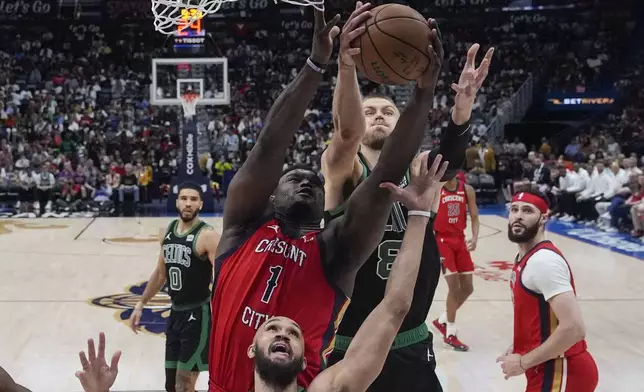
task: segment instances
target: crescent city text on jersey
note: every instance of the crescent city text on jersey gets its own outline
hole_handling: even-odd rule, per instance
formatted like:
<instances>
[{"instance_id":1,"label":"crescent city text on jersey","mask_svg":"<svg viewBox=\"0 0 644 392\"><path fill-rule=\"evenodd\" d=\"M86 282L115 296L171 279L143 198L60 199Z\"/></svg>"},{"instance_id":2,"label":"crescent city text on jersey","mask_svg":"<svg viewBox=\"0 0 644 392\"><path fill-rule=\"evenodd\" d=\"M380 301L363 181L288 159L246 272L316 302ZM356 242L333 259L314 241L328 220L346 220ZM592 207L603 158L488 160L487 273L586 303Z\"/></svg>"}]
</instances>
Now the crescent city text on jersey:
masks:
<instances>
[{"instance_id":1,"label":"crescent city text on jersey","mask_svg":"<svg viewBox=\"0 0 644 392\"><path fill-rule=\"evenodd\" d=\"M465 199L464 198L463 196L455 195L447 195L442 197L441 203L456 202L461 202Z\"/></svg>"},{"instance_id":2,"label":"crescent city text on jersey","mask_svg":"<svg viewBox=\"0 0 644 392\"><path fill-rule=\"evenodd\" d=\"M307 257L306 253L297 247L287 242L277 238L269 240L265 239L261 240L255 249L255 253L266 253L266 252L283 255L287 259L297 263L301 268L304 262Z\"/></svg>"}]
</instances>

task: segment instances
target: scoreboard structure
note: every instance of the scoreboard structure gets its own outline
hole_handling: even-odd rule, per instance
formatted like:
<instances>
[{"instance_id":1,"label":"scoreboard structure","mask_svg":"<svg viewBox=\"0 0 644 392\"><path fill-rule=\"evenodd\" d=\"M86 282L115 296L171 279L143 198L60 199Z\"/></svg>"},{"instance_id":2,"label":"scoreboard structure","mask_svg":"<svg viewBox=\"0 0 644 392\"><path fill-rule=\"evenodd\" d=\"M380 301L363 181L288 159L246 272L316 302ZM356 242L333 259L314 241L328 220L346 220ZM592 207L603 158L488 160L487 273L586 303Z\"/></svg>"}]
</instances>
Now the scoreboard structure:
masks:
<instances>
[{"instance_id":1,"label":"scoreboard structure","mask_svg":"<svg viewBox=\"0 0 644 392\"><path fill-rule=\"evenodd\" d=\"M196 8L189 9L185 8L180 10L181 14L181 19L176 28L173 39L174 39L174 49L179 51L183 50L197 54L197 52L204 50L207 36L207 31L203 25L204 19L204 13Z\"/></svg>"}]
</instances>

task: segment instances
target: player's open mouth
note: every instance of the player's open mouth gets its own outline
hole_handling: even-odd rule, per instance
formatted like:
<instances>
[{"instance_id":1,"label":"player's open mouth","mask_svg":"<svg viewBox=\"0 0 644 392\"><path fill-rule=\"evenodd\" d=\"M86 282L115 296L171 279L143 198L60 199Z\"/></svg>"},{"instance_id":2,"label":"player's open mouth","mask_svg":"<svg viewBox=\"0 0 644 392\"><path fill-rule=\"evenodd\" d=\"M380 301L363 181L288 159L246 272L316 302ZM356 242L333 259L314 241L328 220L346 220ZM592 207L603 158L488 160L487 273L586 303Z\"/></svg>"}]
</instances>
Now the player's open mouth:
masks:
<instances>
[{"instance_id":1,"label":"player's open mouth","mask_svg":"<svg viewBox=\"0 0 644 392\"><path fill-rule=\"evenodd\" d=\"M286 343L282 342L275 342L270 348L270 353L282 357L286 357L286 358L290 357L291 351L290 353L290 348Z\"/></svg>"}]
</instances>

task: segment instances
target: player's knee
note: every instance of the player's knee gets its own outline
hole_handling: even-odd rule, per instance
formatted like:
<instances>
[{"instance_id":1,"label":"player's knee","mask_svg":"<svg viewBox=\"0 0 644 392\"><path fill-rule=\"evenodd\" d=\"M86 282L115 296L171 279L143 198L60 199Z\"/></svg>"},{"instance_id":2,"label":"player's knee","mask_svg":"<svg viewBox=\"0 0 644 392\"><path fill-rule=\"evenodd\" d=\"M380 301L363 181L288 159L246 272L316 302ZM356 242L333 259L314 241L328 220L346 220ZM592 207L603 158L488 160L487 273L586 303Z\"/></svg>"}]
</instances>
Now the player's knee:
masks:
<instances>
[{"instance_id":1,"label":"player's knee","mask_svg":"<svg viewBox=\"0 0 644 392\"><path fill-rule=\"evenodd\" d=\"M460 296L462 300L466 299L472 294L474 290L473 285L470 281L465 283L461 283L460 288Z\"/></svg>"}]
</instances>

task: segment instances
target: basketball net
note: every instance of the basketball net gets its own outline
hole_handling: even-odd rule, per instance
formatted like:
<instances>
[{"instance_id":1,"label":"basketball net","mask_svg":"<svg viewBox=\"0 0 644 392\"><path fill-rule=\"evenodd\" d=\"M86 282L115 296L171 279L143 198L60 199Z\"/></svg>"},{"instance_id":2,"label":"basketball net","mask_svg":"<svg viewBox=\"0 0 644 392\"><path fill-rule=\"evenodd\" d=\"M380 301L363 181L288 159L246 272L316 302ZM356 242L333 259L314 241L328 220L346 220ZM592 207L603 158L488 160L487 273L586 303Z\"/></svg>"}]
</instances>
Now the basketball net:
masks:
<instances>
[{"instance_id":1,"label":"basketball net","mask_svg":"<svg viewBox=\"0 0 644 392\"><path fill-rule=\"evenodd\" d=\"M192 119L196 113L196 107L199 100L199 94L191 93L184 93L181 97L181 102L183 109L184 119L188 120Z\"/></svg>"},{"instance_id":2,"label":"basketball net","mask_svg":"<svg viewBox=\"0 0 644 392\"><path fill-rule=\"evenodd\" d=\"M177 29L182 30L186 28L193 22L210 14L218 12L223 3L232 2L236 2L239 0L151 0L154 17L154 26L156 31L166 35L173 35L177 33ZM282 2L300 6L311 6L320 11L324 11L324 0L274 0L274 3ZM186 18L186 9L195 10L187 20Z\"/></svg>"}]
</instances>

